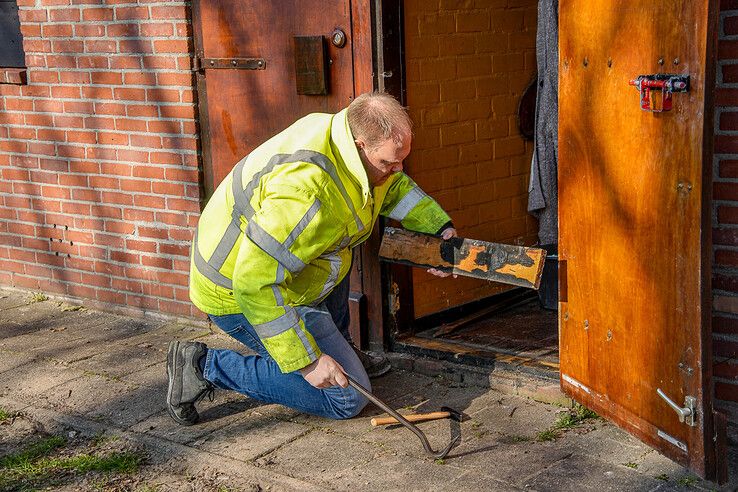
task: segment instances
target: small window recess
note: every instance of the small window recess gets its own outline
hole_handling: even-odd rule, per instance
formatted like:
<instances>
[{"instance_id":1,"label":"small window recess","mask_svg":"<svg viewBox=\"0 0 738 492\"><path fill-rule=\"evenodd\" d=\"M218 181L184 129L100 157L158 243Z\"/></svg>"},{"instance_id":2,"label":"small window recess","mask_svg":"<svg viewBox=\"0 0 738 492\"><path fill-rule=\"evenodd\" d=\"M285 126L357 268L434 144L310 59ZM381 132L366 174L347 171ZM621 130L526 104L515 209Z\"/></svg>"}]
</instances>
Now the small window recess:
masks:
<instances>
[{"instance_id":1,"label":"small window recess","mask_svg":"<svg viewBox=\"0 0 738 492\"><path fill-rule=\"evenodd\" d=\"M25 64L25 56L22 43L22 35L20 29L20 22L18 12L18 8L16 0L0 0L0 84L8 84L25 85L27 82L27 76Z\"/></svg>"}]
</instances>

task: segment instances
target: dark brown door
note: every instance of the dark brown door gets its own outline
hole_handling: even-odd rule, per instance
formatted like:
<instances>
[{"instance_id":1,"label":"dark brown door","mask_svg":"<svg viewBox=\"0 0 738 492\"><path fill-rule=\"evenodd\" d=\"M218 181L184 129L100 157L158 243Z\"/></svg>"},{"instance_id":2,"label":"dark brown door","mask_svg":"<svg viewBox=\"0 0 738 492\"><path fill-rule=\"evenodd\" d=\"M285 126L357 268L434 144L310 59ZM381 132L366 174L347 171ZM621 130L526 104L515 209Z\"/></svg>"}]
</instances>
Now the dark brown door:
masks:
<instances>
[{"instance_id":1,"label":"dark brown door","mask_svg":"<svg viewBox=\"0 0 738 492\"><path fill-rule=\"evenodd\" d=\"M561 305L560 310L561 384L565 392L668 456L704 476L716 476L714 430L711 399L710 312L710 229L711 109L716 1L643 2L639 0L560 0L560 157L559 180ZM672 74L689 76L689 92L673 94L673 110L659 113L642 110L639 90L628 83L639 75ZM662 108L662 91L652 91L652 108ZM676 409L691 408L682 420Z\"/></svg>"},{"instance_id":2,"label":"dark brown door","mask_svg":"<svg viewBox=\"0 0 738 492\"><path fill-rule=\"evenodd\" d=\"M349 104L355 93L372 89L371 56L368 23L370 15L367 1L326 0L195 0L193 4L193 26L194 30L205 193L207 197L240 159L257 146L305 115L314 112L337 112ZM359 334L360 308L363 304L363 281L356 266L352 275L352 330L355 339ZM355 65L361 72L354 76Z\"/></svg>"}]
</instances>

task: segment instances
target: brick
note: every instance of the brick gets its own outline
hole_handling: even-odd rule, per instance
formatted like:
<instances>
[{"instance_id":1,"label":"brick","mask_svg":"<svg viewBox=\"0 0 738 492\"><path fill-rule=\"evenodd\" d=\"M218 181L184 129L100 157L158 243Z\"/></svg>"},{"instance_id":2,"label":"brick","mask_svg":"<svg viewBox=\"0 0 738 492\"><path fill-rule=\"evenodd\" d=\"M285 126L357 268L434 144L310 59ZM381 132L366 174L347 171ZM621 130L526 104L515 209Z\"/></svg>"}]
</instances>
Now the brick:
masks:
<instances>
[{"instance_id":1,"label":"brick","mask_svg":"<svg viewBox=\"0 0 738 492\"><path fill-rule=\"evenodd\" d=\"M738 252L729 250L720 249L716 249L715 254L715 263L718 265L727 266L738 267Z\"/></svg>"},{"instance_id":2,"label":"brick","mask_svg":"<svg viewBox=\"0 0 738 492\"><path fill-rule=\"evenodd\" d=\"M492 72L492 58L488 55L476 55L478 56L461 57L457 59L457 76L461 78L468 77L473 77L486 75Z\"/></svg>"},{"instance_id":3,"label":"brick","mask_svg":"<svg viewBox=\"0 0 738 492\"><path fill-rule=\"evenodd\" d=\"M466 79L462 80L458 80L442 82L440 88L440 98L442 102L459 101L459 100L472 99L476 97L476 82L472 79Z\"/></svg>"},{"instance_id":4,"label":"brick","mask_svg":"<svg viewBox=\"0 0 738 492\"><path fill-rule=\"evenodd\" d=\"M142 60L143 67L149 69L172 69L177 68L177 63L175 58L171 56L144 56Z\"/></svg>"},{"instance_id":5,"label":"brick","mask_svg":"<svg viewBox=\"0 0 738 492\"><path fill-rule=\"evenodd\" d=\"M188 20L189 16L187 7L183 5L177 6L151 6L151 19L176 20Z\"/></svg>"},{"instance_id":6,"label":"brick","mask_svg":"<svg viewBox=\"0 0 738 492\"><path fill-rule=\"evenodd\" d=\"M487 11L462 12L456 13L456 32L480 32L488 30L490 25L490 15Z\"/></svg>"},{"instance_id":7,"label":"brick","mask_svg":"<svg viewBox=\"0 0 738 492\"><path fill-rule=\"evenodd\" d=\"M146 20L149 18L148 7L115 7L115 20Z\"/></svg>"},{"instance_id":8,"label":"brick","mask_svg":"<svg viewBox=\"0 0 738 492\"><path fill-rule=\"evenodd\" d=\"M717 200L738 200L738 183L722 182L713 182L713 198Z\"/></svg>"},{"instance_id":9,"label":"brick","mask_svg":"<svg viewBox=\"0 0 738 492\"><path fill-rule=\"evenodd\" d=\"M418 31L420 35L446 34L453 33L456 28L455 16L452 14L432 14L420 16L418 20Z\"/></svg>"},{"instance_id":10,"label":"brick","mask_svg":"<svg viewBox=\"0 0 738 492\"><path fill-rule=\"evenodd\" d=\"M726 16L723 20L723 29L725 35L734 35L738 34L738 16Z\"/></svg>"},{"instance_id":11,"label":"brick","mask_svg":"<svg viewBox=\"0 0 738 492\"><path fill-rule=\"evenodd\" d=\"M738 402L738 384L734 384L726 383L718 380L715 384L715 394L716 398L722 400Z\"/></svg>"},{"instance_id":12,"label":"brick","mask_svg":"<svg viewBox=\"0 0 738 492\"><path fill-rule=\"evenodd\" d=\"M75 36L80 37L101 37L105 36L105 26L101 24L76 24L74 27Z\"/></svg>"},{"instance_id":13,"label":"brick","mask_svg":"<svg viewBox=\"0 0 738 492\"><path fill-rule=\"evenodd\" d=\"M154 52L153 45L151 41L142 39L137 39L135 40L122 40L118 42L118 51L121 53L127 53L140 55L145 54L149 54Z\"/></svg>"},{"instance_id":14,"label":"brick","mask_svg":"<svg viewBox=\"0 0 738 492\"><path fill-rule=\"evenodd\" d=\"M170 23L146 23L140 25L140 30L141 36L150 37L168 37L173 35L174 31L173 25Z\"/></svg>"},{"instance_id":15,"label":"brick","mask_svg":"<svg viewBox=\"0 0 738 492\"><path fill-rule=\"evenodd\" d=\"M121 85L123 80L122 74L115 72L91 72L91 81L93 84L116 85Z\"/></svg>"},{"instance_id":16,"label":"brick","mask_svg":"<svg viewBox=\"0 0 738 492\"><path fill-rule=\"evenodd\" d=\"M131 117L159 117L159 107L155 105L129 105L124 113L120 114L126 114Z\"/></svg>"},{"instance_id":17,"label":"brick","mask_svg":"<svg viewBox=\"0 0 738 492\"><path fill-rule=\"evenodd\" d=\"M46 38L59 37L71 37L73 32L72 24L48 24L42 26L42 36Z\"/></svg>"},{"instance_id":18,"label":"brick","mask_svg":"<svg viewBox=\"0 0 738 492\"><path fill-rule=\"evenodd\" d=\"M194 83L194 75L191 73L157 73L157 81L158 85L163 86L182 86L191 87Z\"/></svg>"},{"instance_id":19,"label":"brick","mask_svg":"<svg viewBox=\"0 0 738 492\"><path fill-rule=\"evenodd\" d=\"M152 86L156 85L156 74L152 72L135 72L131 73L124 73L124 80L125 84L130 85L148 85Z\"/></svg>"},{"instance_id":20,"label":"brick","mask_svg":"<svg viewBox=\"0 0 738 492\"><path fill-rule=\"evenodd\" d=\"M115 24L107 26L107 37L135 37L139 36L139 28L138 24L130 23L132 24Z\"/></svg>"},{"instance_id":21,"label":"brick","mask_svg":"<svg viewBox=\"0 0 738 492\"><path fill-rule=\"evenodd\" d=\"M49 10L49 20L52 22L70 21L75 22L79 22L81 17L79 8L73 8L69 7L62 9L57 9Z\"/></svg>"},{"instance_id":22,"label":"brick","mask_svg":"<svg viewBox=\"0 0 738 492\"><path fill-rule=\"evenodd\" d=\"M155 53L187 53L191 51L189 46L189 42L185 40L154 40L153 43Z\"/></svg>"},{"instance_id":23,"label":"brick","mask_svg":"<svg viewBox=\"0 0 738 492\"><path fill-rule=\"evenodd\" d=\"M84 50L84 42L79 40L53 40L52 42L53 52L58 53L82 53Z\"/></svg>"},{"instance_id":24,"label":"brick","mask_svg":"<svg viewBox=\"0 0 738 492\"><path fill-rule=\"evenodd\" d=\"M110 57L110 67L113 69L141 69L141 57L134 55L120 55L116 56ZM129 77L136 75L133 73L127 72L123 74L124 78L124 83L129 83L128 81Z\"/></svg>"},{"instance_id":25,"label":"brick","mask_svg":"<svg viewBox=\"0 0 738 492\"><path fill-rule=\"evenodd\" d=\"M722 224L738 224L738 207L730 206L719 206L717 212L718 222Z\"/></svg>"}]
</instances>

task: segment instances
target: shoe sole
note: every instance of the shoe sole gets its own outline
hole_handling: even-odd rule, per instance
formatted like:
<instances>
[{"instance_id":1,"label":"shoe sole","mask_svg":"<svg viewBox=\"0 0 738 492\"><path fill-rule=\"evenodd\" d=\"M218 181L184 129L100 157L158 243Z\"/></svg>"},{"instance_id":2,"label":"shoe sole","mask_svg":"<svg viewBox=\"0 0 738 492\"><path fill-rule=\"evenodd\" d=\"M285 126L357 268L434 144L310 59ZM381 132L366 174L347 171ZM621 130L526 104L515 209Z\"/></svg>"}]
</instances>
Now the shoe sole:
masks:
<instances>
[{"instance_id":1,"label":"shoe sole","mask_svg":"<svg viewBox=\"0 0 738 492\"><path fill-rule=\"evenodd\" d=\"M167 409L168 413L173 420L179 424L187 426L194 425L197 421L189 421L179 418L172 409L172 397L173 383L177 374L177 369L182 366L177 363L176 357L179 350L180 341L173 341L169 343L167 358L167 374L168 380L167 403Z\"/></svg>"}]
</instances>

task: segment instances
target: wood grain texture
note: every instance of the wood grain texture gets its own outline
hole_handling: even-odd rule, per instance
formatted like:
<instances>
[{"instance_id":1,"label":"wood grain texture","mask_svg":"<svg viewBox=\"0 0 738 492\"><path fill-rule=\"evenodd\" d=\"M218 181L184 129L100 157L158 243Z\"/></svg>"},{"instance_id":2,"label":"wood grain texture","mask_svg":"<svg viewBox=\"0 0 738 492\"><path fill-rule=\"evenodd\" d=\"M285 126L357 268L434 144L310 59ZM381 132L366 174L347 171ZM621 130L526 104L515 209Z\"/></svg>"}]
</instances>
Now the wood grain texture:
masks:
<instances>
[{"instance_id":1,"label":"wood grain texture","mask_svg":"<svg viewBox=\"0 0 738 492\"><path fill-rule=\"evenodd\" d=\"M385 230L379 254L382 259L420 267L431 268L466 276L478 278L524 287L538 289L545 260L546 252L541 249L499 244L461 238L456 238L446 241L439 237L388 227Z\"/></svg>"},{"instance_id":2,"label":"wood grain texture","mask_svg":"<svg viewBox=\"0 0 738 492\"><path fill-rule=\"evenodd\" d=\"M560 332L562 386L565 391L673 459L702 475L713 475L711 452L705 436L711 436L711 395L702 378L711 366L703 324L704 272L710 266L705 260L703 185L709 187L702 174L713 165L705 153L705 119L710 113L704 98L711 76L707 66L708 36L713 36L715 2L656 2L593 0L560 0L559 151L559 220L561 273ZM627 83L640 74L675 73L691 76L691 92L674 94L674 110L659 115L640 110L638 92ZM688 394L699 399L698 425L694 428L680 423L675 412L655 393L659 388L681 405ZM689 452L684 452L674 441L682 442Z\"/></svg>"}]
</instances>

